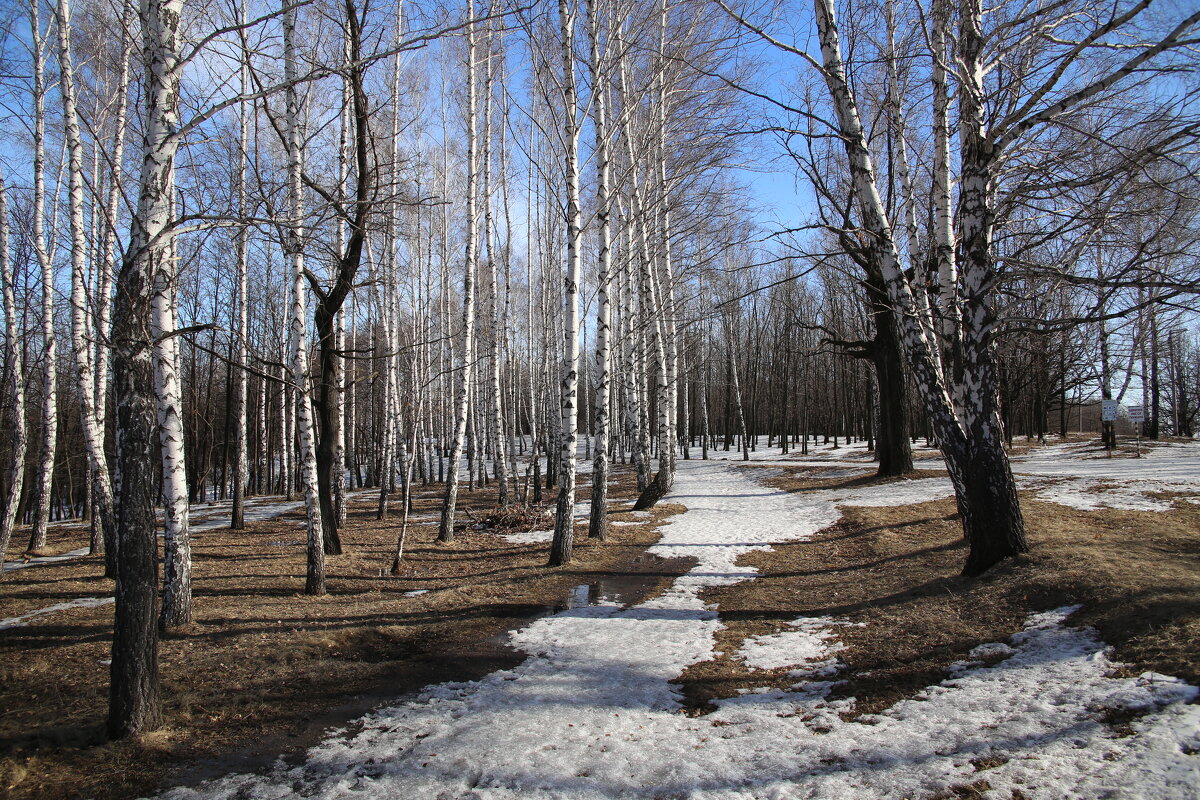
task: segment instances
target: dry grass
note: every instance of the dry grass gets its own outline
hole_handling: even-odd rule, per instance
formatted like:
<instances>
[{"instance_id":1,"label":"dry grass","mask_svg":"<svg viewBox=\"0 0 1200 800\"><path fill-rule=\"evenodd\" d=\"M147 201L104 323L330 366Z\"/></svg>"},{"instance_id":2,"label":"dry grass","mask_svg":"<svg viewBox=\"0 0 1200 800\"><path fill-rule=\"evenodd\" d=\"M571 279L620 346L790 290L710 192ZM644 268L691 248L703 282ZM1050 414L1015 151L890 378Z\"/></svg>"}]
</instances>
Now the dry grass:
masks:
<instances>
[{"instance_id":1,"label":"dry grass","mask_svg":"<svg viewBox=\"0 0 1200 800\"><path fill-rule=\"evenodd\" d=\"M567 568L547 569L548 544L518 545L490 533L464 529L450 547L436 544L437 488L418 493L401 576L388 575L400 517L377 522L370 502L353 505L343 537L346 555L327 558L329 595L316 598L302 595L305 573L302 511L267 522L251 522L246 532L208 531L193 538L195 622L163 640L160 651L166 719L163 730L137 741L107 743L104 738L112 606L61 612L0 633L0 795L11 798L123 798L151 792L158 787L270 764L278 754L298 754L331 725L346 723L373 706L433 682L473 678L518 663L524 657L503 645L503 633L561 605L572 587L622 575L633 602L661 590L691 564L647 556L659 520L682 509L663 506L650 517L634 520L625 510L637 491L627 470L618 472L611 490L613 519L641 523L614 527L606 544L587 541L586 526L576 526L576 561ZM10 617L68 600L112 593L96 558L11 572L0 585L0 617ZM479 519L490 513L495 492L460 493L460 503ZM49 550L66 551L86 542L85 532L56 531Z\"/></svg>"},{"instance_id":2,"label":"dry grass","mask_svg":"<svg viewBox=\"0 0 1200 800\"><path fill-rule=\"evenodd\" d=\"M946 667L981 643L1004 640L1018 630L1029 613L1067 604L1083 604L1072 623L1095 626L1118 658L1136 671L1154 670L1198 682L1200 668L1200 505L1181 501L1169 512L1079 511L1023 497L1031 553L1005 563L976 579L958 575L966 554L953 500L890 508L846 508L842 521L807 542L788 543L743 559L763 572L759 580L710 590L704 599L719 604L726 629L718 635L718 658L691 666L679 679L692 713L706 713L715 698L733 697L743 688L770 686L783 689L794 683L786 669L756 672L731 656L748 637L779 632L798 616L828 616L866 625L838 627L838 636L848 647L837 655L847 663L838 695L857 697L856 714L875 713L946 677ZM875 483L874 478L830 483L793 476L772 481L795 491L821 486Z\"/></svg>"}]
</instances>

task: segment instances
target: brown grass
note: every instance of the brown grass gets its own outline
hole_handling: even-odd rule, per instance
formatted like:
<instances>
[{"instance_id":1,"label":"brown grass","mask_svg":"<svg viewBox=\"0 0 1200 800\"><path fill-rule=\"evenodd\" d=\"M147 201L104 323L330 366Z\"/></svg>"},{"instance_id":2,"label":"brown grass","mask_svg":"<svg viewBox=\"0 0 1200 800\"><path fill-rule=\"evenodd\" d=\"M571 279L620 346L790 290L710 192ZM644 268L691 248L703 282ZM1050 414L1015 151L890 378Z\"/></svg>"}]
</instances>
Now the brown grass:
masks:
<instances>
[{"instance_id":1,"label":"brown grass","mask_svg":"<svg viewBox=\"0 0 1200 800\"><path fill-rule=\"evenodd\" d=\"M1094 626L1134 672L1154 670L1198 682L1200 672L1200 505L1179 501L1170 512L1077 511L1023 497L1031 553L1003 564L978 579L959 576L966 553L953 500L890 508L845 508L842 520L810 541L779 545L771 551L750 553L743 560L763 572L759 580L710 590L704 599L719 604L726 628L718 635L718 657L688 668L679 680L693 713L706 713L715 698L733 697L742 689L765 686L783 689L796 682L785 670L754 671L732 656L747 637L784 631L788 621L801 616L828 616L867 624L836 629L847 649L837 654L849 666L837 677L846 681L836 694L857 697L856 714L876 713L946 677L946 667L982 643L1007 640L1032 612L1068 604L1083 604L1071 623ZM794 476L771 481L792 490L877 482L873 479L822 483Z\"/></svg>"},{"instance_id":2,"label":"brown grass","mask_svg":"<svg viewBox=\"0 0 1200 800\"><path fill-rule=\"evenodd\" d=\"M629 471L623 470L611 488L613 519L643 523L612 527L608 543L589 542L584 524L576 527L575 563L561 569L546 568L548 545L517 545L493 534L465 529L451 546L436 545L436 518L420 519L439 509L439 486L417 494L401 576L388 575L400 517L376 522L370 500L353 505L343 536L346 555L327 558L329 595L304 597L303 512L266 522L251 522L246 532L206 531L193 538L195 622L162 640L160 653L166 720L163 729L138 741L107 743L104 738L112 606L59 612L0 633L0 795L10 798L123 798L240 769L268 766L279 754L295 755L314 742L326 727L343 724L376 705L433 682L474 678L521 662L523 655L504 646L503 633L562 605L572 587L618 576L630 603L662 590L691 564L648 556L644 549L657 540L656 523L681 509L663 505L648 518L633 519L622 502L636 495ZM0 617L11 617L67 600L112 594L96 557L13 572L0 583ZM460 493L460 503L479 519L492 510L493 490ZM60 552L86 544L85 531L56 529L49 550ZM403 593L424 589L426 594L406 598Z\"/></svg>"}]
</instances>

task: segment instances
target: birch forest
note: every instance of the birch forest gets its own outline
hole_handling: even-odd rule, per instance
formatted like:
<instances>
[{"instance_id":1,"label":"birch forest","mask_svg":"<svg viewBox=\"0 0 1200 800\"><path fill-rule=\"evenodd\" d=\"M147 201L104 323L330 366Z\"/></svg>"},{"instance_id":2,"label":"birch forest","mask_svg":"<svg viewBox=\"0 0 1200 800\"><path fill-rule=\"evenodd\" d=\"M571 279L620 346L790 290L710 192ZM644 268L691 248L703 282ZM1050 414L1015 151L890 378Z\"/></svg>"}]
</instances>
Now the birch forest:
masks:
<instances>
[{"instance_id":1,"label":"birch forest","mask_svg":"<svg viewBox=\"0 0 1200 800\"><path fill-rule=\"evenodd\" d=\"M1200 11L1187 0L559 0L555 2L375 0L5 0L0 9L0 276L3 282L0 550L11 563L43 556L55 524L77 521L77 547L114 590L107 736L119 739L163 724L159 637L189 626L205 597L193 597L192 510L224 501L221 529L245 530L254 500L302 501L304 569L290 591L314 597L339 591L330 571L355 548L343 533L353 507L399 527L377 581L403 574L415 493L437 494L437 546L452 550L472 529L463 498L483 496L501 513L546 515L549 567L570 566L582 541L608 541L614 475L636 480L635 511L669 502L681 463L864 445L880 477L911 474L915 447L940 449L967 545L960 568L974 577L1031 548L1009 450L1086 430L1113 442L1136 431L1127 418L1102 419L1102 400L1140 409L1143 439L1192 438L1200 425Z\"/></svg>"}]
</instances>

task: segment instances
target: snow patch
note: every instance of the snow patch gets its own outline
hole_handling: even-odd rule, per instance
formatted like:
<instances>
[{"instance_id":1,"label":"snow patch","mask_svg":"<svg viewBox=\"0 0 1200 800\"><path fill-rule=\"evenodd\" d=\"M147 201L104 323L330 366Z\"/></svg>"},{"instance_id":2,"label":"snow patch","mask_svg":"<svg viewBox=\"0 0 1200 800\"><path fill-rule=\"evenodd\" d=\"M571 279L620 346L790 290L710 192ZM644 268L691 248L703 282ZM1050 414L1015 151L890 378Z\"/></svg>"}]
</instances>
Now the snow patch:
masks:
<instances>
[{"instance_id":1,"label":"snow patch","mask_svg":"<svg viewBox=\"0 0 1200 800\"><path fill-rule=\"evenodd\" d=\"M784 631L769 635L749 637L735 654L751 668L765 670L794 666L803 667L790 673L795 677L822 675L830 675L837 671L839 662L832 654L845 649L845 645L836 641L836 634L830 629L840 622L826 617L802 617L787 623L796 630Z\"/></svg>"},{"instance_id":2,"label":"snow patch","mask_svg":"<svg viewBox=\"0 0 1200 800\"><path fill-rule=\"evenodd\" d=\"M551 528L550 530L541 530L504 534L501 536L507 541L517 544L532 544L543 543L552 541L554 532Z\"/></svg>"},{"instance_id":3,"label":"snow patch","mask_svg":"<svg viewBox=\"0 0 1200 800\"><path fill-rule=\"evenodd\" d=\"M115 599L111 597L86 597L56 604L29 612L16 617L0 620L0 630L27 626L32 619L45 615L75 608L94 608L114 603Z\"/></svg>"}]
</instances>

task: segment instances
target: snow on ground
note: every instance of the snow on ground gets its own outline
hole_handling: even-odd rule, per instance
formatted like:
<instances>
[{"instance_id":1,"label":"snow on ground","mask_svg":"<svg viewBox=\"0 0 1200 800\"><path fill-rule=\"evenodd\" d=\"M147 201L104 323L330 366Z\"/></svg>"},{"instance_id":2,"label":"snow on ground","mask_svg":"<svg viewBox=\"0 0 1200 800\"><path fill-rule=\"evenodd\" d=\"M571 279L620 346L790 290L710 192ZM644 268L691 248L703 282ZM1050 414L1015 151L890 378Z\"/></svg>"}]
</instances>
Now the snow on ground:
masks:
<instances>
[{"instance_id":1,"label":"snow on ground","mask_svg":"<svg viewBox=\"0 0 1200 800\"><path fill-rule=\"evenodd\" d=\"M41 616L78 607L92 608L114 603L114 597L86 597L56 604L29 612L16 617L0 620L0 630L27 626L30 620Z\"/></svg>"},{"instance_id":2,"label":"snow on ground","mask_svg":"<svg viewBox=\"0 0 1200 800\"><path fill-rule=\"evenodd\" d=\"M1095 510L1105 508L1145 511L1163 511L1171 509L1171 500L1151 497L1146 494L1162 492L1200 495L1200 442L1145 445L1140 458L1108 458L1092 445L1073 443L1043 446L1013 460L1012 467L1021 487L1036 490L1036 498L1082 510Z\"/></svg>"},{"instance_id":3,"label":"snow on ground","mask_svg":"<svg viewBox=\"0 0 1200 800\"><path fill-rule=\"evenodd\" d=\"M193 533L229 528L232 507L229 502L194 507L189 510L189 531ZM304 508L303 499L291 501L273 498L251 498L246 500L244 514L246 522L268 520Z\"/></svg>"},{"instance_id":4,"label":"snow on ground","mask_svg":"<svg viewBox=\"0 0 1200 800\"><path fill-rule=\"evenodd\" d=\"M90 550L87 546L57 555L32 557L27 560L15 561L5 561L3 564L3 572L7 572L28 567L60 562L77 558L88 554Z\"/></svg>"},{"instance_id":5,"label":"snow on ground","mask_svg":"<svg viewBox=\"0 0 1200 800\"><path fill-rule=\"evenodd\" d=\"M762 690L722 702L716 712L696 718L682 713L674 678L689 665L712 657L720 619L698 594L707 587L754 579L755 569L735 563L745 553L809 536L838 519L837 504L850 499L833 491L792 494L764 487L750 478L754 471L708 462L680 462L675 490L668 499L690 509L662 526L663 539L652 550L662 556L694 556L698 563L660 596L630 608L605 603L544 617L511 635L511 644L530 655L520 666L471 682L440 684L362 719L357 733L336 732L310 751L305 764L264 775L238 775L167 793L170 800L234 798L530 798L787 798L912 797L987 778L991 797L1009 798L1015 788L1031 798L1104 797L1194 798L1200 775L1200 706L1188 704L1198 690L1164 675L1110 678L1114 668L1093 631L1067 627L1068 608L1034 616L1011 642L1011 656L996 664L960 663L953 677L882 714L851 722L841 717L853 700L829 701L837 622L799 619L792 630L748 642L741 654L761 665L781 665L780 642L803 651L786 658L801 679L792 692ZM1147 712L1130 723L1136 734L1119 739L1101 720L1103 713ZM980 775L971 759L1004 762ZM871 489L858 489L852 502L877 500ZM999 643L976 658L1004 653ZM894 483L874 489L880 496L893 491Z\"/></svg>"},{"instance_id":6,"label":"snow on ground","mask_svg":"<svg viewBox=\"0 0 1200 800\"><path fill-rule=\"evenodd\" d=\"M840 662L832 655L846 648L836 640L836 635L832 628L839 624L845 624L826 617L802 617L788 623L795 630L786 630L775 634L751 637L743 643L736 655L753 669L766 670L794 666L803 667L790 673L794 678L809 675L830 675L837 671Z\"/></svg>"},{"instance_id":7,"label":"snow on ground","mask_svg":"<svg viewBox=\"0 0 1200 800\"><path fill-rule=\"evenodd\" d=\"M532 531L503 534L504 539L515 544L533 544L549 542L553 540L553 529L548 530L536 530Z\"/></svg>"},{"instance_id":8,"label":"snow on ground","mask_svg":"<svg viewBox=\"0 0 1200 800\"><path fill-rule=\"evenodd\" d=\"M1038 446L1010 461L1019 488L1034 491L1037 499L1085 511L1110 509L1159 512L1171 509L1172 499L1150 496L1156 493L1183 493L1185 501L1200 502L1200 442L1143 444L1141 458L1110 458L1091 441ZM838 446L811 444L807 456L794 451L784 456L775 448L762 448L749 454L755 466L784 466L809 469L805 476L817 479L842 479L870 475L874 470L869 453L862 442ZM931 478L893 484L897 488L893 496L871 494L880 500L862 499L857 505L896 505L923 502L951 496L952 490L947 478ZM941 457L935 449L915 447L914 458L919 468L943 468ZM709 451L712 459L740 462L741 452Z\"/></svg>"},{"instance_id":9,"label":"snow on ground","mask_svg":"<svg viewBox=\"0 0 1200 800\"><path fill-rule=\"evenodd\" d=\"M189 533L197 533L228 528L233 501L219 501L213 503L197 504L189 507ZM288 501L277 497L257 497L246 499L244 515L247 522L270 520L299 509L303 508L303 500ZM28 560L6 561L3 565L3 572L75 559L87 555L90 551L88 546L57 555L33 557ZM347 494L352 499L372 494L375 490L360 490ZM72 524L79 524L76 519Z\"/></svg>"}]
</instances>

